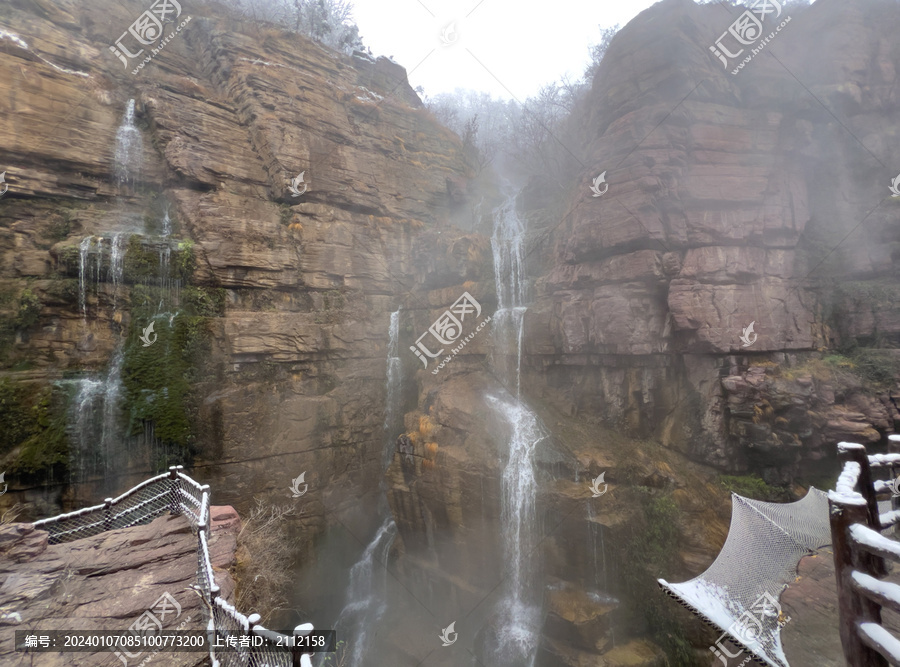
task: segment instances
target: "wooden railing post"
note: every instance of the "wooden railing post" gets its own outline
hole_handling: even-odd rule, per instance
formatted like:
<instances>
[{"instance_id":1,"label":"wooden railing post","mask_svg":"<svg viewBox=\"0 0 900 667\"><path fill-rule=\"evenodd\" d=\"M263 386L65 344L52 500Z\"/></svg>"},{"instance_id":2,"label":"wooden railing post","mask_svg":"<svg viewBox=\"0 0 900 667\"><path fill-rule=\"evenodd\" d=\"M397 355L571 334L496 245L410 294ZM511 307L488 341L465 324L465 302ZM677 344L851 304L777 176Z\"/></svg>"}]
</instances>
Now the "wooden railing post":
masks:
<instances>
[{"instance_id":1,"label":"wooden railing post","mask_svg":"<svg viewBox=\"0 0 900 667\"><path fill-rule=\"evenodd\" d=\"M875 494L869 462L865 446L853 443L840 442L839 446L839 459L842 469L844 463L850 461L858 463L860 467L860 474L858 480L858 488L866 502L867 508L867 516L864 521L865 525L877 531L881 530L880 518L878 508L877 499Z\"/></svg>"},{"instance_id":2,"label":"wooden railing post","mask_svg":"<svg viewBox=\"0 0 900 667\"><path fill-rule=\"evenodd\" d=\"M861 501L857 503L837 501L829 497L829 511L838 599L839 621L839 631L847 667L881 667L887 664L881 656L862 642L857 630L858 623L865 621L880 622L880 609L877 605L855 592L850 581L850 575L861 560L865 564L867 554L861 554L858 549L854 549L848 530L853 523L867 524L867 505ZM868 568L859 568L866 572Z\"/></svg>"},{"instance_id":3,"label":"wooden railing post","mask_svg":"<svg viewBox=\"0 0 900 667\"><path fill-rule=\"evenodd\" d=\"M900 435L888 435L888 453L897 453L897 450L900 449ZM891 501L891 509L894 511L900 509L900 496L892 494ZM891 480L892 484L896 478L897 472L896 465L892 464L890 467ZM896 523L893 528L892 534L896 536L898 533L898 526Z\"/></svg>"}]
</instances>

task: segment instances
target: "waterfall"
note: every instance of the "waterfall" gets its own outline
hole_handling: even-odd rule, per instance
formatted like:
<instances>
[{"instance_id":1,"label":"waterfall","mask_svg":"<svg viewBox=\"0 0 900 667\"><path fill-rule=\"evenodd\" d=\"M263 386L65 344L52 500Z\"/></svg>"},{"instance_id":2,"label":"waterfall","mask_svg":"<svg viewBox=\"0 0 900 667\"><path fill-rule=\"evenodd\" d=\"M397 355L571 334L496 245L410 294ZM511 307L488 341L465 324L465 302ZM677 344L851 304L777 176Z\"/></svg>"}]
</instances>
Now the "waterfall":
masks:
<instances>
[{"instance_id":1,"label":"waterfall","mask_svg":"<svg viewBox=\"0 0 900 667\"><path fill-rule=\"evenodd\" d=\"M143 161L142 141L140 132L134 124L135 100L130 98L123 119L116 133L115 164L115 175L120 184L129 183L133 186L140 174Z\"/></svg>"},{"instance_id":2,"label":"waterfall","mask_svg":"<svg viewBox=\"0 0 900 667\"><path fill-rule=\"evenodd\" d=\"M131 452L144 455L152 449L155 454L160 446L150 429L136 438L126 435L122 417L124 390L122 375L125 352L124 332L120 332L105 374L97 374L74 381L75 388L68 425L73 444L72 459L72 481L82 482L99 475L108 478L111 471L127 469ZM142 215L130 217L124 210L119 212L116 226L101 236L87 236L79 243L79 291L78 304L85 324L88 319L87 301L89 289L98 291L102 281L107 283L106 295L111 285L112 321L117 325L122 321L118 310L124 285L125 259L129 240L134 234L143 232ZM142 135L135 124L135 99L130 99L117 131L114 153L114 174L118 184L134 186L141 174L143 159ZM159 251L160 312L167 298L170 255L169 236L173 227L167 211L162 222L164 242ZM104 263L107 245L109 249L108 265Z\"/></svg>"},{"instance_id":3,"label":"waterfall","mask_svg":"<svg viewBox=\"0 0 900 667\"><path fill-rule=\"evenodd\" d=\"M396 432L398 428L398 405L401 395L401 363L399 353L399 331L400 309L391 313L390 319L386 377L386 399L384 424L385 440L382 457L382 470L386 470L392 460L395 447Z\"/></svg>"},{"instance_id":4,"label":"waterfall","mask_svg":"<svg viewBox=\"0 0 900 667\"><path fill-rule=\"evenodd\" d=\"M76 388L74 398L71 404L70 435L73 445L71 455L71 475L74 481L84 482L88 474L98 474L98 464L101 464L99 452L95 449L97 421L95 415L100 398L103 394L103 382L89 377L75 381Z\"/></svg>"},{"instance_id":5,"label":"waterfall","mask_svg":"<svg viewBox=\"0 0 900 667\"><path fill-rule=\"evenodd\" d=\"M165 210L164 215L162 222L162 234L163 238L168 239L172 232L172 228L171 219L169 214L169 210L168 205Z\"/></svg>"},{"instance_id":6,"label":"waterfall","mask_svg":"<svg viewBox=\"0 0 900 667\"><path fill-rule=\"evenodd\" d=\"M111 250L109 272L109 280L113 285L114 290L113 295L113 308L116 312L120 287L123 282L124 276L124 263L126 234L122 233L117 233L113 235L111 242Z\"/></svg>"},{"instance_id":7,"label":"waterfall","mask_svg":"<svg viewBox=\"0 0 900 667\"><path fill-rule=\"evenodd\" d=\"M83 239L79 245L79 307L82 313L83 318L87 318L86 297L86 288L88 271L89 251L93 241L93 237L88 236Z\"/></svg>"},{"instance_id":8,"label":"waterfall","mask_svg":"<svg viewBox=\"0 0 900 667\"><path fill-rule=\"evenodd\" d=\"M524 314L529 293L524 261L525 249L525 232L524 225L516 213L515 195L493 211L494 229L491 240L498 307L493 319L492 334L494 342L492 364L503 381L510 384L515 379L515 395L519 397L521 385L520 381ZM511 356L515 361L515 376L510 368Z\"/></svg>"},{"instance_id":9,"label":"waterfall","mask_svg":"<svg viewBox=\"0 0 900 667\"><path fill-rule=\"evenodd\" d=\"M124 468L127 449L120 424L120 416L122 392L122 381L121 374L124 355L121 345L112 358L108 369L102 379L95 376L75 381L75 395L70 407L69 430L73 446L72 457L72 481L85 482L89 476L107 475L112 467Z\"/></svg>"},{"instance_id":10,"label":"waterfall","mask_svg":"<svg viewBox=\"0 0 900 667\"><path fill-rule=\"evenodd\" d=\"M121 373L124 356L123 346L120 344L111 360L104 384L103 404L101 428L101 451L103 456L104 472L108 473L112 462L121 467L123 462L120 455L124 454L126 450L123 440L124 436L120 427L120 418L122 391L123 386Z\"/></svg>"},{"instance_id":11,"label":"waterfall","mask_svg":"<svg viewBox=\"0 0 900 667\"><path fill-rule=\"evenodd\" d=\"M381 526L357 563L351 568L346 598L347 602L338 619L335 628L339 636L349 638L345 655L346 667L366 667L373 664L365 659L370 650L371 639L374 634L378 621L387 608L387 570L386 566L389 550L398 531L393 519L390 515Z\"/></svg>"},{"instance_id":12,"label":"waterfall","mask_svg":"<svg viewBox=\"0 0 900 667\"><path fill-rule=\"evenodd\" d=\"M509 569L504 597L498 606L499 626L495 663L526 667L534 663L539 632L540 608L536 602L533 583L537 577L537 563L532 552L537 540L535 499L538 491L534 465L536 446L547 436L538 418L521 400L521 369L524 318L529 291L525 268L525 227L517 214L514 195L493 212L494 230L491 242L493 255L498 308L493 318L492 365L500 379L514 396L510 398L488 397L490 403L509 426L507 461L502 474L501 517L504 557Z\"/></svg>"},{"instance_id":13,"label":"waterfall","mask_svg":"<svg viewBox=\"0 0 900 667\"><path fill-rule=\"evenodd\" d=\"M167 205L162 221L162 229L163 245L160 250L159 255L159 271L160 297L159 311L163 310L164 303L169 300L171 287L169 277L171 253L169 238L172 232L172 225L168 207Z\"/></svg>"},{"instance_id":14,"label":"waterfall","mask_svg":"<svg viewBox=\"0 0 900 667\"><path fill-rule=\"evenodd\" d=\"M343 667L368 667L372 662L363 660L368 654L379 620L387 609L387 561L389 552L397 533L397 527L382 495L379 499L379 514L386 518L356 564L352 567L344 605L335 626L339 636L349 637ZM385 416L383 425L385 441L382 454L382 473L390 465L395 449L395 440L399 425L402 381L399 351L399 333L400 309L391 313L390 318L385 381L386 391ZM380 491L386 491L382 478ZM324 656L318 664L323 666Z\"/></svg>"}]
</instances>

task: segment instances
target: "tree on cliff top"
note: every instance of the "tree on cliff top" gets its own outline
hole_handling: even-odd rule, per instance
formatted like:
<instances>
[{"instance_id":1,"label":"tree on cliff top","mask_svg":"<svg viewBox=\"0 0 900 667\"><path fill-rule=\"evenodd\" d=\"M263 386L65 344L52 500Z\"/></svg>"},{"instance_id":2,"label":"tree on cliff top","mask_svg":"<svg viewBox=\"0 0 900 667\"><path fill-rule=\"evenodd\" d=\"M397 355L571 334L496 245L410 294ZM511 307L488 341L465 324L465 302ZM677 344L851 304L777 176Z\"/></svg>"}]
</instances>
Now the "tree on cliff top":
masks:
<instances>
[{"instance_id":1,"label":"tree on cliff top","mask_svg":"<svg viewBox=\"0 0 900 667\"><path fill-rule=\"evenodd\" d=\"M348 0L224 0L226 4L238 9L244 17L250 20L270 22L297 33L305 35L331 48L348 54L364 48L357 28L352 17L352 3Z\"/></svg>"}]
</instances>

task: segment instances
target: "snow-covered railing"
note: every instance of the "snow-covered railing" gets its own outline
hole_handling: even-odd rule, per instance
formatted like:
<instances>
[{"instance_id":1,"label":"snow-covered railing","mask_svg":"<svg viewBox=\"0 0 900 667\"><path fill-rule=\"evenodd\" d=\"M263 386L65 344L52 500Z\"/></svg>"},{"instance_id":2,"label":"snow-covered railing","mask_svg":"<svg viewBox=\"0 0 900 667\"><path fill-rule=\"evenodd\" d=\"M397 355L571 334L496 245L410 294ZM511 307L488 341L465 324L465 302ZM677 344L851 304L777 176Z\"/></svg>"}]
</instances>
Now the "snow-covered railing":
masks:
<instances>
[{"instance_id":1,"label":"snow-covered railing","mask_svg":"<svg viewBox=\"0 0 900 667\"><path fill-rule=\"evenodd\" d=\"M900 667L900 640L883 626L881 615L883 607L900 614L900 586L880 580L886 575L885 559L900 563L900 543L881 534L900 523L900 510L897 497L892 497L892 511L879 513L877 495L894 489L895 468L900 467L900 454L867 455L864 445L842 442L837 446L842 468L834 490L828 493L832 541L840 616L840 634L846 662L849 667L883 667L889 664ZM891 480L872 480L872 468L890 471ZM900 436L889 436L892 442L900 444Z\"/></svg>"},{"instance_id":2,"label":"snow-covered railing","mask_svg":"<svg viewBox=\"0 0 900 667\"><path fill-rule=\"evenodd\" d=\"M252 646L253 642L241 642L239 637L262 636L269 640L268 645L293 646L296 642L285 635L271 631L258 624L261 617L257 614L246 617L220 597L209 555L208 540L210 525L209 485L201 485L182 472L183 466L172 466L168 472L145 481L115 498L107 498L103 504L37 521L35 527L48 532L50 544L65 543L111 530L146 524L167 513L185 515L197 536L197 588L203 597L210 647L210 657L213 667L312 667L310 657L299 649L277 652ZM228 636L235 648L216 654L214 647L216 636L224 646ZM295 637L308 635L313 629L312 623L297 626L293 632Z\"/></svg>"}]
</instances>

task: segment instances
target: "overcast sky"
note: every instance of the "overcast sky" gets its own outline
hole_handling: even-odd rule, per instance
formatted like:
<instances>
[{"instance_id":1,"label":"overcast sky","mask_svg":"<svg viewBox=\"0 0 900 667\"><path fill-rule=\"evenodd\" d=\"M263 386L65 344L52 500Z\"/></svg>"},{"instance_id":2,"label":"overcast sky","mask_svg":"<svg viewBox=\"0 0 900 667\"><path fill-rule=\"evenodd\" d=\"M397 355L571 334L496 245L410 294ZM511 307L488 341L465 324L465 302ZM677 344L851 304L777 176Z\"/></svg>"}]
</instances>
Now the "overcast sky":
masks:
<instances>
[{"instance_id":1,"label":"overcast sky","mask_svg":"<svg viewBox=\"0 0 900 667\"><path fill-rule=\"evenodd\" d=\"M540 88L567 73L574 78L580 77L588 61L588 47L600 40L600 27L623 26L657 0L554 0L540 2L530 0L354 0L354 16L364 42L375 55L391 56L407 69L412 87L423 86L427 95L453 91L457 87L484 91L503 98L515 97L522 101ZM442 46L441 33L451 23L455 24L457 36L450 46Z\"/></svg>"}]
</instances>

